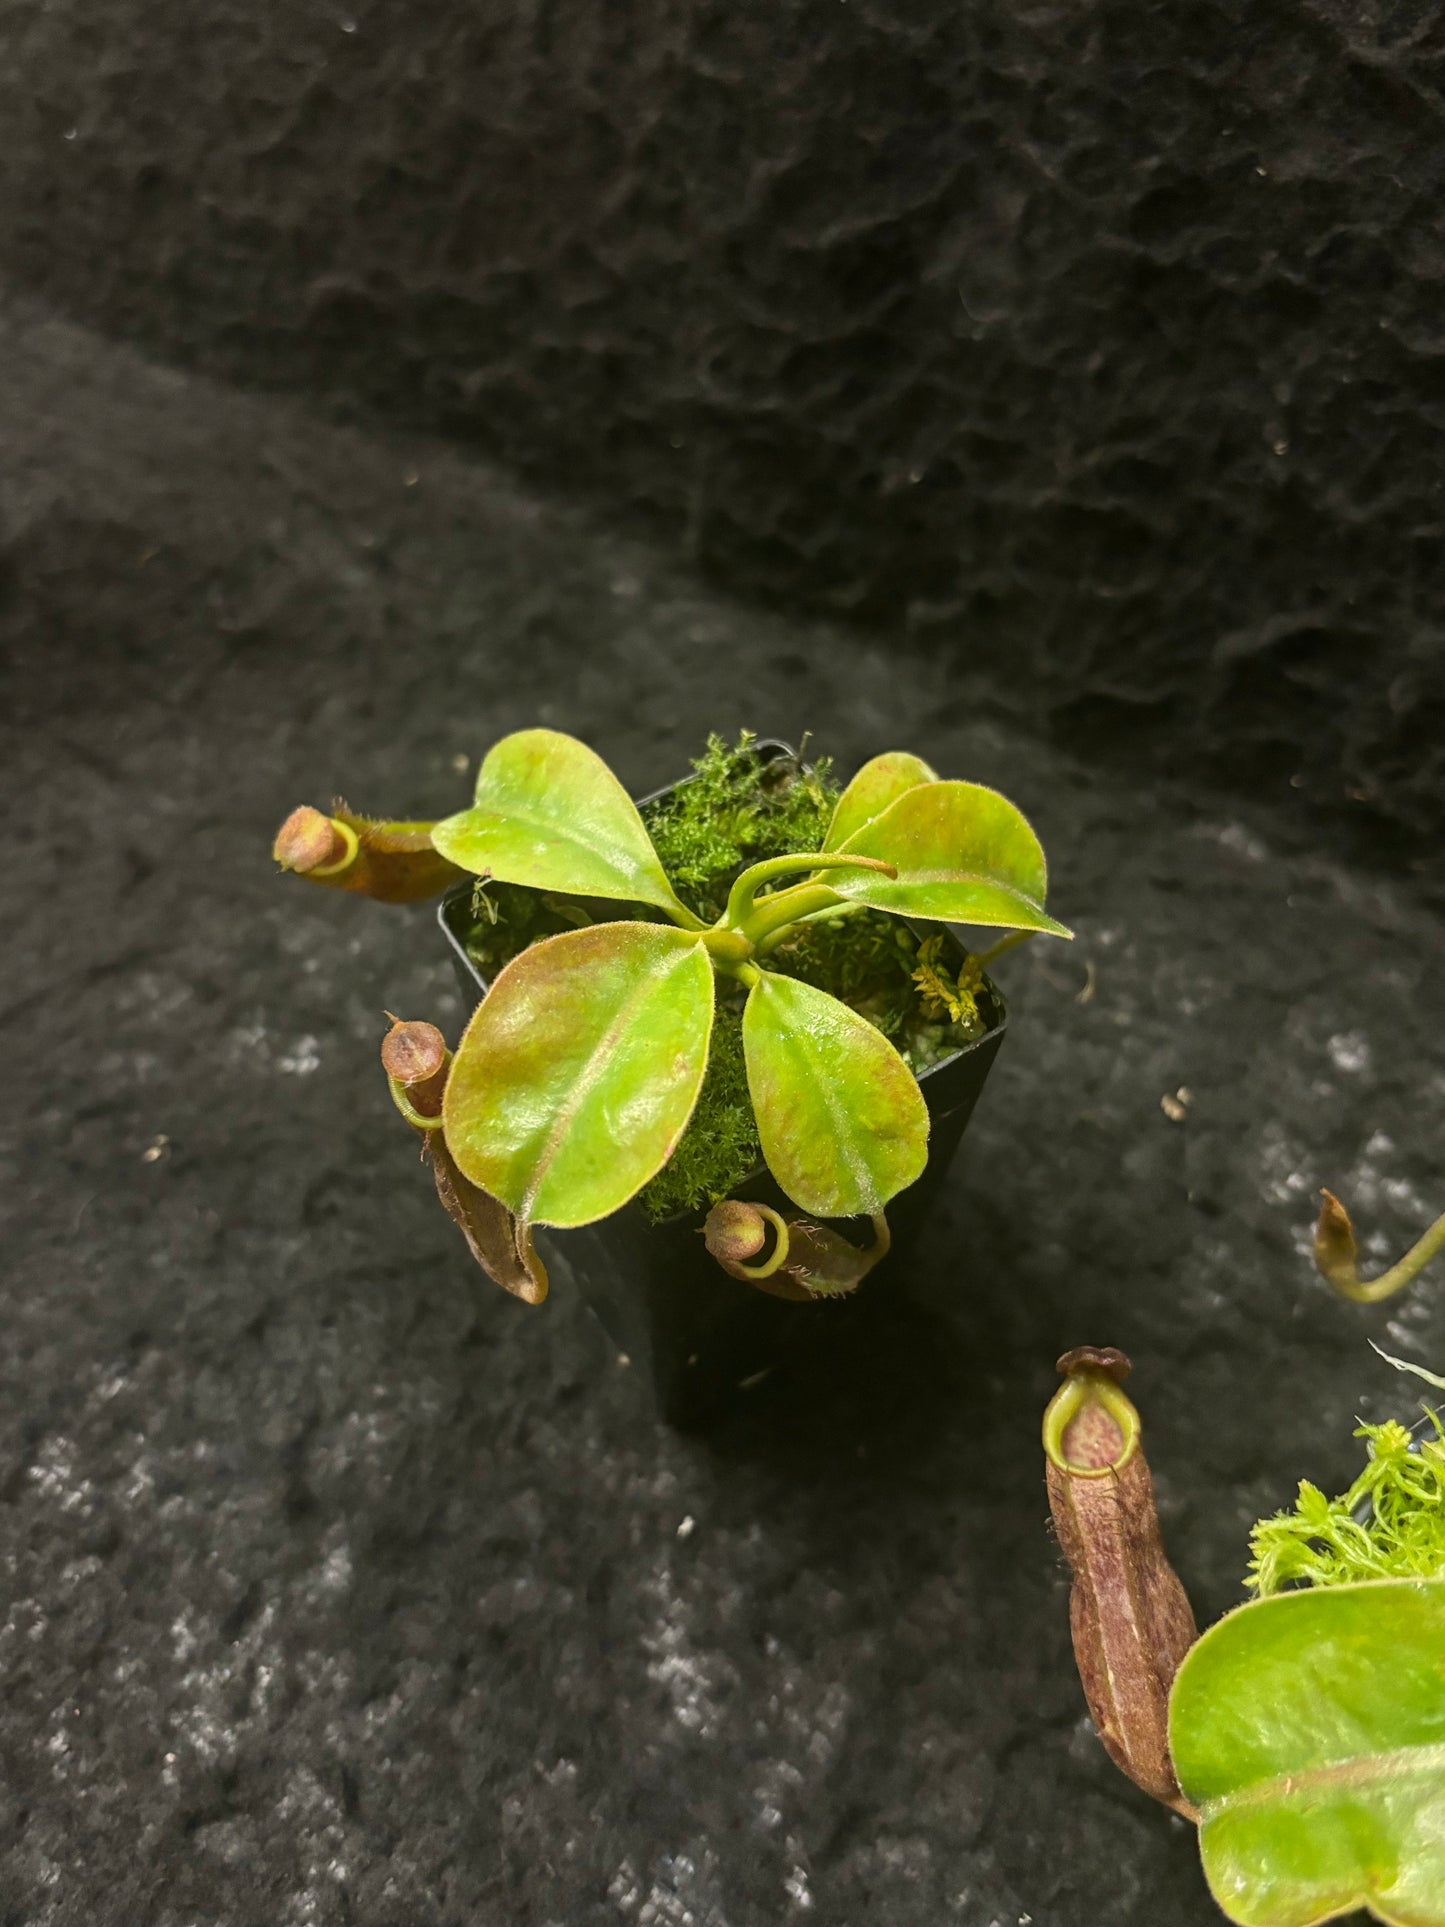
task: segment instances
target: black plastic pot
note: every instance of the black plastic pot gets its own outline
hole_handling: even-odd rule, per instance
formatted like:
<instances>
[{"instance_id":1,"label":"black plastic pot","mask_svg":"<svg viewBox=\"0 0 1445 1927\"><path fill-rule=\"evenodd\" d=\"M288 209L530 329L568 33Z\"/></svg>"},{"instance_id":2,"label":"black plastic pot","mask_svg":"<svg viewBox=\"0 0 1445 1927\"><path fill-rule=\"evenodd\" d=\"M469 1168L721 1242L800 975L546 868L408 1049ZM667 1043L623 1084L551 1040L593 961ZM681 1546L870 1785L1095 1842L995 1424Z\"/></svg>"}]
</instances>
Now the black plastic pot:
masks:
<instances>
[{"instance_id":1,"label":"black plastic pot","mask_svg":"<svg viewBox=\"0 0 1445 1927\"><path fill-rule=\"evenodd\" d=\"M653 1224L635 1200L604 1220L572 1230L539 1229L536 1238L555 1285L576 1287L619 1351L650 1378L662 1416L678 1425L692 1424L714 1413L769 1374L794 1349L848 1311L850 1299L801 1303L778 1299L724 1274L703 1246L701 1210ZM926 1171L888 1210L894 1248L860 1289L887 1289L945 1176L1007 1029L1006 1008L996 988L987 980L979 1008L990 1024L988 1035L927 1071L919 1081L932 1119ZM438 916L469 1011L483 999L488 983L465 948L472 886L463 883L442 900ZM764 1166L759 1166L732 1194L798 1215ZM843 1220L834 1227L864 1245L872 1238L868 1222ZM756 753L769 760L795 754L784 742L759 742ZM943 926L963 958L969 949L956 928ZM648 803L680 786L676 783L639 800ZM913 925L920 936L941 927Z\"/></svg>"}]
</instances>

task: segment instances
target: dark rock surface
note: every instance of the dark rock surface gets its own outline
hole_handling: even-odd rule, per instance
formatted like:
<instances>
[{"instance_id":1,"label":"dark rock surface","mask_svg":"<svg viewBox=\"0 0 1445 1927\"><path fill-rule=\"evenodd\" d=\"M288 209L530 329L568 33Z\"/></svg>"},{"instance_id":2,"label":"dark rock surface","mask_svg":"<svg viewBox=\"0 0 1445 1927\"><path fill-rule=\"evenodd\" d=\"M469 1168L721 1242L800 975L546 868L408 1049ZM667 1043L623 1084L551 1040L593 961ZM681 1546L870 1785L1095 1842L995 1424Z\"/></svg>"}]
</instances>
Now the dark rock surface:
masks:
<instances>
[{"instance_id":1,"label":"dark rock surface","mask_svg":"<svg viewBox=\"0 0 1445 1927\"><path fill-rule=\"evenodd\" d=\"M1182 783L1137 789L1015 733L971 703L937 656L913 665L853 634L759 615L700 591L654 553L538 503L433 441L332 427L291 401L247 398L162 370L14 300L0 312L5 984L4 1323L0 1370L0 1922L17 1927L727 1927L814 1919L834 1927L1202 1927L1214 1920L1188 1832L1115 1776L1086 1727L1068 1656L1065 1587L1047 1531L1036 1428L1058 1351L1083 1340L1130 1349L1175 1557L1206 1615L1236 1598L1247 1523L1307 1476L1338 1486L1356 1465L1353 1419L1415 1402L1364 1342L1445 1361L1441 1280L1370 1314L1331 1300L1301 1256L1316 1183L1338 1187L1381 1252L1400 1247L1441 1199L1441 926L1405 891L1321 852L1301 817L1227 805ZM272 874L268 838L289 806L343 789L357 805L435 812L465 793L459 760L535 719L582 731L637 786L674 774L709 725L815 733L847 765L892 744L1007 788L1038 821L1077 943L1008 959L1015 1024L964 1149L952 1198L914 1275L875 1278L860 1327L705 1437L669 1433L573 1300L530 1313L477 1282L387 1101L374 1060L384 1006L453 1023L455 998L429 918L328 896Z\"/></svg>"},{"instance_id":2,"label":"dark rock surface","mask_svg":"<svg viewBox=\"0 0 1445 1927\"><path fill-rule=\"evenodd\" d=\"M1437 839L1445 800L1445 547L1442 537L1442 23L1424 0L1179 0L906 0L534 0L420 7L412 0L214 0L205 6L11 0L0 80L0 262L82 318L252 383L290 386L454 431L619 515L650 517L730 589L911 630L933 658L992 663L1021 718L1076 743L1221 768L1265 791L1287 785Z\"/></svg>"}]
</instances>

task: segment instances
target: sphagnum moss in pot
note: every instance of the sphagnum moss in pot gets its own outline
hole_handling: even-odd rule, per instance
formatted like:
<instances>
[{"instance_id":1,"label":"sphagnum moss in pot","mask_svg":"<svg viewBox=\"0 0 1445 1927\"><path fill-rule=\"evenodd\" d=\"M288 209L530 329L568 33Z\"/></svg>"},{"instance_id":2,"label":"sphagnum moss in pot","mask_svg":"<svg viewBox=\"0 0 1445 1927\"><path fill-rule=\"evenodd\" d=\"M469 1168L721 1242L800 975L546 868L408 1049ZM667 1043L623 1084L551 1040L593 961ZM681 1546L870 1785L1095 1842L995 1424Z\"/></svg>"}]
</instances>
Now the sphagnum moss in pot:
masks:
<instances>
[{"instance_id":1,"label":"sphagnum moss in pot","mask_svg":"<svg viewBox=\"0 0 1445 1927\"><path fill-rule=\"evenodd\" d=\"M840 793L825 762L807 766L785 744L712 741L691 775L635 805L599 756L572 737L539 728L504 737L481 763L473 806L437 823L384 822L299 808L275 840L277 862L312 881L401 903L445 893L440 918L473 1013L453 1056L433 1025L395 1021L381 1051L396 1106L424 1139L440 1196L487 1274L529 1304L547 1295L547 1264L574 1280L621 1351L651 1374L665 1416L693 1419L768 1370L888 1253L941 1181L1003 1035L1005 1006L983 967L1000 950L1034 933L1069 936L1044 910L1045 857L1025 817L995 790L939 776L904 751L874 757ZM1012 933L976 957L953 925L994 926Z\"/></svg>"}]
</instances>

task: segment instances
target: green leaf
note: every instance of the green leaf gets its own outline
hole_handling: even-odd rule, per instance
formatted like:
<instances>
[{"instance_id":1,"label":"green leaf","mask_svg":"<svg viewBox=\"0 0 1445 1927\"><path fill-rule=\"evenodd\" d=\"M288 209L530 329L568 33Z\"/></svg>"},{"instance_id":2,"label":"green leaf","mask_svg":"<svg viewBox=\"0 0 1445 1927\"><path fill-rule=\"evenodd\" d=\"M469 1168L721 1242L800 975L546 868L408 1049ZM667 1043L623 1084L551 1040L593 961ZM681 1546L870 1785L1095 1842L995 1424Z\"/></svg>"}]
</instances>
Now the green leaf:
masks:
<instances>
[{"instance_id":1,"label":"green leaf","mask_svg":"<svg viewBox=\"0 0 1445 1927\"><path fill-rule=\"evenodd\" d=\"M612 1213L653 1177L673 1152L692 1114L706 1067L713 1013L714 979L709 957L696 936L662 925L618 921L564 933L527 948L500 973L462 1036L447 1081L443 1113L446 1141L463 1175L498 1199L522 1222L577 1226Z\"/></svg>"},{"instance_id":2,"label":"green leaf","mask_svg":"<svg viewBox=\"0 0 1445 1927\"><path fill-rule=\"evenodd\" d=\"M674 895L634 803L602 759L580 741L559 732L536 728L511 734L493 746L480 767L473 806L432 826L432 845L450 861L477 874L539 889L647 903L660 907L690 928L701 927Z\"/></svg>"},{"instance_id":3,"label":"green leaf","mask_svg":"<svg viewBox=\"0 0 1445 1927\"><path fill-rule=\"evenodd\" d=\"M896 880L868 872L829 872L825 883L840 895L898 915L1031 930L1067 937L1073 934L1043 911L1047 874L1044 853L1028 821L1006 798L986 787L958 781L938 781L910 787L846 841L846 852L885 860L898 868Z\"/></svg>"},{"instance_id":4,"label":"green leaf","mask_svg":"<svg viewBox=\"0 0 1445 1927\"><path fill-rule=\"evenodd\" d=\"M1445 1580L1384 1580L1280 1594L1242 1607L1207 1632L1186 1657L1172 1691L1169 1741L1180 1785L1200 1813L1200 1843L1207 1878L1218 1904L1241 1927L1307 1927L1363 1908L1392 1927L1445 1927Z\"/></svg>"},{"instance_id":5,"label":"green leaf","mask_svg":"<svg viewBox=\"0 0 1445 1927\"><path fill-rule=\"evenodd\" d=\"M742 1023L747 1076L764 1157L780 1186L803 1210L823 1216L873 1214L920 1175L926 1162L929 1121L925 1100L908 1066L880 1031L840 1001L801 981L761 970L748 998Z\"/></svg>"},{"instance_id":6,"label":"green leaf","mask_svg":"<svg viewBox=\"0 0 1445 1927\"><path fill-rule=\"evenodd\" d=\"M838 800L822 848L829 851L840 849L846 841L885 810L908 789L939 781L937 773L918 757L906 752L887 752L872 759L859 770Z\"/></svg>"}]
</instances>

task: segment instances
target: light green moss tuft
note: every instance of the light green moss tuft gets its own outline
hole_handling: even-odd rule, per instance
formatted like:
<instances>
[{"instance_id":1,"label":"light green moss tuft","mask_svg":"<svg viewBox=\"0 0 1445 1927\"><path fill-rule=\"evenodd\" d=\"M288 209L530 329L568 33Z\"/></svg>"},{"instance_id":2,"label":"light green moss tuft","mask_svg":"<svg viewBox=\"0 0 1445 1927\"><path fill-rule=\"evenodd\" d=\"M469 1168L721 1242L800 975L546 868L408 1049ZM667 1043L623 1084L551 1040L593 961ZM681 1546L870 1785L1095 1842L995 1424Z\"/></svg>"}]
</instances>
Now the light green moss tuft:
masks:
<instances>
[{"instance_id":1,"label":"light green moss tuft","mask_svg":"<svg viewBox=\"0 0 1445 1927\"><path fill-rule=\"evenodd\" d=\"M639 1194L643 1209L654 1222L714 1204L726 1196L760 1161L761 1153L747 1085L739 1008L721 1002L716 1013L705 1079L692 1120L670 1160Z\"/></svg>"},{"instance_id":2,"label":"light green moss tuft","mask_svg":"<svg viewBox=\"0 0 1445 1927\"><path fill-rule=\"evenodd\" d=\"M1301 1481L1296 1509L1258 1522L1251 1536L1251 1565L1246 1585L1263 1597L1298 1585L1326 1586L1380 1578L1445 1578L1445 1428L1432 1413L1435 1435L1411 1452L1411 1433L1397 1422L1361 1426L1354 1435L1369 1440L1371 1459L1347 1493L1332 1500L1308 1481ZM1353 1516L1365 1500L1370 1508L1366 1524Z\"/></svg>"},{"instance_id":3,"label":"light green moss tuft","mask_svg":"<svg viewBox=\"0 0 1445 1927\"><path fill-rule=\"evenodd\" d=\"M703 755L693 762L694 775L668 797L643 808L644 821L667 874L685 903L708 922L716 921L725 907L728 886L741 869L772 856L820 850L839 790L831 778L831 760L822 757L810 770L788 757L764 762L754 753L755 733L744 729L733 746L713 734Z\"/></svg>"}]
</instances>

